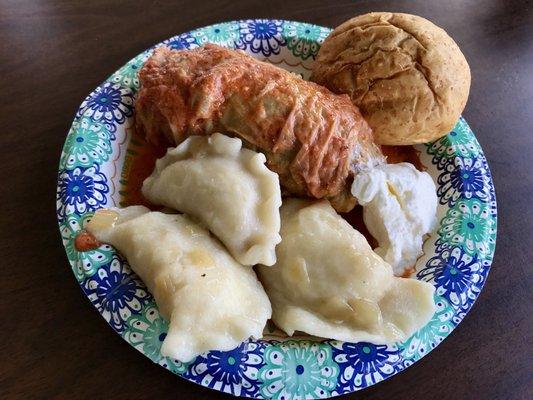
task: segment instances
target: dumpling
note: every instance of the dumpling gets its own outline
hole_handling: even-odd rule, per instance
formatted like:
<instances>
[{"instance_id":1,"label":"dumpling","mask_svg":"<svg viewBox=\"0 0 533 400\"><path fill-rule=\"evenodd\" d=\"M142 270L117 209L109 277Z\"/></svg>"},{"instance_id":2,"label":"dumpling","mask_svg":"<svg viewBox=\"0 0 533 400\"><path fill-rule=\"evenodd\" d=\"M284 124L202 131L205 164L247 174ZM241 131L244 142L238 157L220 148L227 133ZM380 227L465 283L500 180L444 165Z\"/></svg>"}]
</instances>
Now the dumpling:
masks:
<instances>
[{"instance_id":1,"label":"dumpling","mask_svg":"<svg viewBox=\"0 0 533 400\"><path fill-rule=\"evenodd\" d=\"M225 245L237 261L244 265L252 265L256 264L271 265L275 263L275 246L282 240L279 234L280 224L279 208L281 204L281 193L278 175L266 168L264 155L242 147L242 140L216 133L209 137L194 136L187 139L177 147L169 150L165 156L157 161L156 167L151 176L143 182L143 194L152 203L166 206L196 217L212 231Z\"/></svg>"},{"instance_id":2,"label":"dumpling","mask_svg":"<svg viewBox=\"0 0 533 400\"><path fill-rule=\"evenodd\" d=\"M374 253L364 237L337 214L327 201L313 202L287 198L281 208L281 231L282 241L277 248L277 262L273 267L258 267L259 276L272 303L274 322L290 336L297 330L317 336L352 342L365 341L381 344L404 340L430 320L434 313L433 286L426 282L394 277L391 266Z\"/></svg>"},{"instance_id":3,"label":"dumpling","mask_svg":"<svg viewBox=\"0 0 533 400\"><path fill-rule=\"evenodd\" d=\"M153 212L142 206L133 206L122 209L101 210L97 211L87 228L99 241L113 245L126 257L133 270L138 274L153 295L162 315L169 323L169 330L161 348L161 354L186 362L208 350L231 350L250 337L259 338L271 313L271 305L253 270L237 263L217 241L211 237L207 231L184 215L175 215Z\"/></svg>"}]
</instances>

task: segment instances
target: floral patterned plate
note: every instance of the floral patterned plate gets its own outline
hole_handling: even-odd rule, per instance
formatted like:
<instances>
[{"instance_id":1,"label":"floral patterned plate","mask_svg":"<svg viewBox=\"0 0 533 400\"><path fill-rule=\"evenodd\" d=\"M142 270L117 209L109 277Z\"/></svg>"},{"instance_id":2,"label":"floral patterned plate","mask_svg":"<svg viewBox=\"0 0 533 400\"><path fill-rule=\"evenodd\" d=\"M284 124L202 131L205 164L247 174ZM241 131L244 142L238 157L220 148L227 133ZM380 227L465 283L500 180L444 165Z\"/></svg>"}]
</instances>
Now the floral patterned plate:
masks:
<instances>
[{"instance_id":1,"label":"floral patterned plate","mask_svg":"<svg viewBox=\"0 0 533 400\"><path fill-rule=\"evenodd\" d=\"M228 352L211 351L186 364L160 356L159 350L167 330L167 322L161 318L152 296L124 259L111 247L106 245L88 252L77 252L74 238L97 208L120 205L135 179L134 162L144 150L131 128L136 94L139 88L138 71L153 49L149 49L128 62L91 93L80 106L66 140L60 161L57 189L57 216L64 245L74 274L86 296L116 332L151 360L183 378L219 391L252 398L301 399L325 398L362 389L397 374L434 349L460 322L472 306L485 282L495 250L496 230L496 199L490 172L482 150L465 120L461 118L447 136L433 143L417 146L422 161L438 186L440 225L425 243L423 256L416 263L415 278L435 284L437 311L429 323L405 342L387 346L301 338L287 339L269 336L262 340L251 340ZM161 43L176 49L197 47L209 42L243 50L254 56L308 77L317 52L331 29L305 23L276 20L243 20L212 25L176 36Z\"/></svg>"}]
</instances>

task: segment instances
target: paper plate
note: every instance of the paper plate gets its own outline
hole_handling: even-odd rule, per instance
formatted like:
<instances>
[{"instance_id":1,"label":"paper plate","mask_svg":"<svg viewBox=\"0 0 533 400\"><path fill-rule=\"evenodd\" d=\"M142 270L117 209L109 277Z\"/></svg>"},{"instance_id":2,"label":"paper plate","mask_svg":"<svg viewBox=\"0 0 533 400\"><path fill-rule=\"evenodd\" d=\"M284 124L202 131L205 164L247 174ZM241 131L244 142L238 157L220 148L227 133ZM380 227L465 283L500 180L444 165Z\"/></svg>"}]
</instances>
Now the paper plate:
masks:
<instances>
[{"instance_id":1,"label":"paper plate","mask_svg":"<svg viewBox=\"0 0 533 400\"><path fill-rule=\"evenodd\" d=\"M130 344L155 363L188 380L219 391L252 398L300 399L325 398L362 389L395 375L427 354L452 332L473 305L485 282L494 253L496 236L496 199L490 172L482 150L465 120L461 118L447 136L433 143L417 146L421 160L437 185L439 202L438 213L440 225L425 243L423 257L418 260L414 277L432 283L436 288L435 299L437 310L432 320L405 342L389 346L302 338L288 340L269 336L262 340L251 340L228 352L211 351L188 363L162 357L159 351L167 330L167 322L162 319L152 296L124 259L111 247L106 245L88 252L76 252L74 238L97 208L119 206L133 185L137 184L132 166L144 148L131 129L136 94L139 88L138 72L154 48L137 56L114 73L82 102L67 137L60 160L57 190L57 216L64 246L74 274L86 296L114 330ZM164 45L177 49L197 47L209 42L246 51L253 56L308 77L317 52L331 29L306 23L276 20L245 20L216 24L176 36L153 47Z\"/></svg>"}]
</instances>

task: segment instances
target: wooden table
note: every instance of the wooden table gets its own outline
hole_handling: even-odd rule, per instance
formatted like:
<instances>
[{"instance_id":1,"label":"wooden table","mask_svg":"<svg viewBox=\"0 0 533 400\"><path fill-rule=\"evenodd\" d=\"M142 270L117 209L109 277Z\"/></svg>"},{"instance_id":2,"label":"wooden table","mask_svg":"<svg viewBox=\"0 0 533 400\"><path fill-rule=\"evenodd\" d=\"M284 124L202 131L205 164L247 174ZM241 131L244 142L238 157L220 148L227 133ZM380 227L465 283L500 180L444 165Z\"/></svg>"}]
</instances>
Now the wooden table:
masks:
<instances>
[{"instance_id":1,"label":"wooden table","mask_svg":"<svg viewBox=\"0 0 533 400\"><path fill-rule=\"evenodd\" d=\"M498 195L499 221L496 257L488 281L476 305L454 333L430 355L394 378L346 398L361 399L533 399L532 305L533 208L533 23L531 2L515 0L455 1L264 1L116 1L0 1L0 150L3 174L1 182L1 281L0 399L197 399L227 397L183 380L151 363L114 333L83 296L69 268L57 228L55 213L56 172L62 144L75 112L82 99L108 75L145 48L175 34L218 21L262 16L306 21L332 27L359 13L394 10L423 15L447 30L460 45L471 66L473 78L471 94L464 115L476 133L490 163Z\"/></svg>"}]
</instances>

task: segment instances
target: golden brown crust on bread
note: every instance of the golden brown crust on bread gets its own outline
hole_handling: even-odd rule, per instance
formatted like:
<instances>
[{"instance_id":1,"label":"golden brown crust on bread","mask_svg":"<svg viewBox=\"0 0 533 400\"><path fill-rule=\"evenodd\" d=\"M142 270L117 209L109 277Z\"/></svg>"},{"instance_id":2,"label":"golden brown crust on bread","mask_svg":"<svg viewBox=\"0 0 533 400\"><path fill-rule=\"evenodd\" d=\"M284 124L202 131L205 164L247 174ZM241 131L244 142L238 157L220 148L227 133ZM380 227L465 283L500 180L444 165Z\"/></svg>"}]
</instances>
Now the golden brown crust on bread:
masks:
<instances>
[{"instance_id":1,"label":"golden brown crust on bread","mask_svg":"<svg viewBox=\"0 0 533 400\"><path fill-rule=\"evenodd\" d=\"M366 14L350 19L335 29L324 42L318 54L311 79L337 93L347 93L360 109L373 130L376 143L391 145L407 145L432 141L448 133L454 126L467 101L470 85L470 71L467 61L457 45L445 31L424 18L408 14L379 12Z\"/></svg>"}]
</instances>

